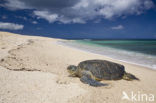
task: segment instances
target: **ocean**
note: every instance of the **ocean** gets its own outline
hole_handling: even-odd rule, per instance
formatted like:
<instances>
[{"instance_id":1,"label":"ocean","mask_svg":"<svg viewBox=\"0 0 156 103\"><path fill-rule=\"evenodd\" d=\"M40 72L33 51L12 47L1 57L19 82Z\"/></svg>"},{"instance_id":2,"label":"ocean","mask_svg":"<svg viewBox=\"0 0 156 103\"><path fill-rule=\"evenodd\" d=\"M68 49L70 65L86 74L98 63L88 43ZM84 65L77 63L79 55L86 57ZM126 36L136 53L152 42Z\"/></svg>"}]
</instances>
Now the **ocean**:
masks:
<instances>
[{"instance_id":1,"label":"ocean","mask_svg":"<svg viewBox=\"0 0 156 103\"><path fill-rule=\"evenodd\" d=\"M79 49L94 53L99 54L115 59L126 62L139 65L146 67L151 68L156 70L156 40L91 40L87 39L85 40L78 40L64 41L63 44Z\"/></svg>"}]
</instances>

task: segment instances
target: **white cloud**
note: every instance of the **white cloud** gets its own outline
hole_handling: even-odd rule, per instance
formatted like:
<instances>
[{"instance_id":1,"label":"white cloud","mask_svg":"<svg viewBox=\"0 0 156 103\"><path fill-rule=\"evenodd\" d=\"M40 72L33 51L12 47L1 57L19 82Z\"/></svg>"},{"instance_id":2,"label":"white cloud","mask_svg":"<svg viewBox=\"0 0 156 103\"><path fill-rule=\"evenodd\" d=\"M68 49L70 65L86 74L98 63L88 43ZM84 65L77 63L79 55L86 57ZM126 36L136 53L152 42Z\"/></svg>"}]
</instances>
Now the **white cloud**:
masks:
<instances>
[{"instance_id":1,"label":"white cloud","mask_svg":"<svg viewBox=\"0 0 156 103\"><path fill-rule=\"evenodd\" d=\"M34 13L37 17L44 19L52 23L56 21L64 23L86 23L86 21L95 19L96 20L98 18L104 19L102 18L109 19L116 17L125 17L128 15L139 15L145 11L143 10L147 10L153 7L154 3L153 4L152 0L63 0L42 0L44 1L38 0L30 0L32 1L26 0L5 0L8 2L4 4L4 7L15 10L20 9L31 9L35 10Z\"/></svg>"},{"instance_id":2,"label":"white cloud","mask_svg":"<svg viewBox=\"0 0 156 103\"><path fill-rule=\"evenodd\" d=\"M28 18L24 16L15 16L16 18L25 20L26 22L28 19Z\"/></svg>"},{"instance_id":3,"label":"white cloud","mask_svg":"<svg viewBox=\"0 0 156 103\"><path fill-rule=\"evenodd\" d=\"M70 18L61 17L57 18L59 19L59 21L65 24L70 23L76 23L85 24L86 22L86 21L82 19L77 17L69 19Z\"/></svg>"},{"instance_id":4,"label":"white cloud","mask_svg":"<svg viewBox=\"0 0 156 103\"><path fill-rule=\"evenodd\" d=\"M124 29L125 28L121 25L119 25L117 26L111 27L111 29L118 30Z\"/></svg>"},{"instance_id":5,"label":"white cloud","mask_svg":"<svg viewBox=\"0 0 156 103\"><path fill-rule=\"evenodd\" d=\"M46 11L34 11L34 13L37 17L38 15L38 18L42 18L45 19L51 23L56 22L54 21L58 21L65 24L70 23L80 23L82 24L87 23L82 19L77 17L73 18L70 19L63 16L58 16L58 14L51 14L50 12Z\"/></svg>"},{"instance_id":6,"label":"white cloud","mask_svg":"<svg viewBox=\"0 0 156 103\"><path fill-rule=\"evenodd\" d=\"M33 24L37 24L39 22L35 21L32 21Z\"/></svg>"},{"instance_id":7,"label":"white cloud","mask_svg":"<svg viewBox=\"0 0 156 103\"><path fill-rule=\"evenodd\" d=\"M78 23L85 24L86 22L80 18L75 18L71 21L74 23Z\"/></svg>"},{"instance_id":8,"label":"white cloud","mask_svg":"<svg viewBox=\"0 0 156 103\"><path fill-rule=\"evenodd\" d=\"M7 19L7 16L4 15L0 18L4 19Z\"/></svg>"},{"instance_id":9,"label":"white cloud","mask_svg":"<svg viewBox=\"0 0 156 103\"><path fill-rule=\"evenodd\" d=\"M2 6L5 7L10 7L8 9L12 10L25 9L29 9L31 7L25 6L27 5L23 2L19 0L4 0L8 2L4 5Z\"/></svg>"},{"instance_id":10,"label":"white cloud","mask_svg":"<svg viewBox=\"0 0 156 103\"><path fill-rule=\"evenodd\" d=\"M17 24L4 22L0 22L0 29L14 30L20 30L24 28L24 25Z\"/></svg>"},{"instance_id":11,"label":"white cloud","mask_svg":"<svg viewBox=\"0 0 156 103\"><path fill-rule=\"evenodd\" d=\"M57 20L58 16L57 14L52 14L47 11L34 11L34 14L39 17L42 18L43 18L47 20L51 23L55 22Z\"/></svg>"}]
</instances>

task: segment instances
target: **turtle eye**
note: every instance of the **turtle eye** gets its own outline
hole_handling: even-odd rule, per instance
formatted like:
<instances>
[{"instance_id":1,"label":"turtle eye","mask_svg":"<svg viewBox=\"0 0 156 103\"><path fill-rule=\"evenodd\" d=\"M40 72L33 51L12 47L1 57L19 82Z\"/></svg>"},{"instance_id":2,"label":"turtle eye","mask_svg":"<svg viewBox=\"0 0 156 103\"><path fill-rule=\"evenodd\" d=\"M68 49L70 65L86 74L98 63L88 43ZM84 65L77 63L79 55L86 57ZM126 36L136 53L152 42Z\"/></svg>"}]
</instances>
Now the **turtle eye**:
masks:
<instances>
[{"instance_id":1,"label":"turtle eye","mask_svg":"<svg viewBox=\"0 0 156 103\"><path fill-rule=\"evenodd\" d=\"M75 68L70 69L73 71L75 71Z\"/></svg>"}]
</instances>

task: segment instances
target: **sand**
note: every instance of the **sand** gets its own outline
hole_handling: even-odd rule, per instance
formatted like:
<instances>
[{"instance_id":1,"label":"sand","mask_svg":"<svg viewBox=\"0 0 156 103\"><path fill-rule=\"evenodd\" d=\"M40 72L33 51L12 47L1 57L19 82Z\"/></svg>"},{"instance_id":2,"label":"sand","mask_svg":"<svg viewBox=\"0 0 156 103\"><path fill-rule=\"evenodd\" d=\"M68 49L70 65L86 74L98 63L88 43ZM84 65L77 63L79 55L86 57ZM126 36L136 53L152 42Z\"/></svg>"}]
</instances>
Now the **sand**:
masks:
<instances>
[{"instance_id":1,"label":"sand","mask_svg":"<svg viewBox=\"0 0 156 103\"><path fill-rule=\"evenodd\" d=\"M126 63L106 57L101 55L90 53L59 44L56 42L64 40L43 37L31 36L26 36L5 32L0 32L0 103L130 103L134 102L141 103L155 103L156 101L149 101L151 95L156 96L156 71L143 67L131 64ZM72 78L67 75L69 75L66 69L68 65L76 65L80 62L84 60L88 60L89 59L103 59L122 64L125 66L127 72L129 72L133 74L141 80L139 81L127 81L123 80L113 81L102 81L102 83L108 84L108 86L98 87L92 87L79 81L79 78ZM130 98L132 92L137 95L134 101L133 100L122 99L123 93L124 91ZM142 94L146 94L147 96L143 98L145 100L139 100L139 98Z\"/></svg>"}]
</instances>

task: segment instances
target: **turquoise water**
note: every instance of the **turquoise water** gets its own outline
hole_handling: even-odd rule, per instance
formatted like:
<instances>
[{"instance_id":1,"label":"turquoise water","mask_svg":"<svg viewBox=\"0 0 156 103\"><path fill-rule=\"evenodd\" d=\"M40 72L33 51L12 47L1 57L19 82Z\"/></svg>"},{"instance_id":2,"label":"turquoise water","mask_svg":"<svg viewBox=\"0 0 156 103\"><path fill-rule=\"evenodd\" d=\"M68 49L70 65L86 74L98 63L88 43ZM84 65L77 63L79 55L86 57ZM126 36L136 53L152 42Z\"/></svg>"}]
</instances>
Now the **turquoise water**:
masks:
<instances>
[{"instance_id":1,"label":"turquoise water","mask_svg":"<svg viewBox=\"0 0 156 103\"><path fill-rule=\"evenodd\" d=\"M156 40L80 40L75 42L79 42L81 43L93 45L97 46L110 47L116 49L120 49L128 51L131 51L141 53L152 55L155 55L156 57Z\"/></svg>"},{"instance_id":2,"label":"turquoise water","mask_svg":"<svg viewBox=\"0 0 156 103\"><path fill-rule=\"evenodd\" d=\"M120 60L121 61L128 62L134 64L140 65L151 68L156 70L156 40L76 40L72 41L67 41L62 44L65 44L72 47L83 50L94 53L105 55L105 56Z\"/></svg>"}]
</instances>

